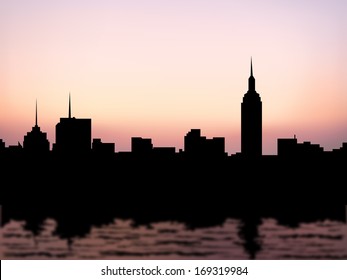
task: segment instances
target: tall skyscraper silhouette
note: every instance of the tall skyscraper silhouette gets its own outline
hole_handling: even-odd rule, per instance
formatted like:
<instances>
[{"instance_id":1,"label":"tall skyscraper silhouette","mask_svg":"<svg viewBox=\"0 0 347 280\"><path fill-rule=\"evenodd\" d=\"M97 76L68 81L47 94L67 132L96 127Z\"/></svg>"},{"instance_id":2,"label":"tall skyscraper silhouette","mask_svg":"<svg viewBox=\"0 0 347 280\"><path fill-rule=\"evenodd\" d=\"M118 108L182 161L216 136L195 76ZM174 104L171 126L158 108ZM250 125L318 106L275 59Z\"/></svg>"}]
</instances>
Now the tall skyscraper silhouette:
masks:
<instances>
[{"instance_id":1,"label":"tall skyscraper silhouette","mask_svg":"<svg viewBox=\"0 0 347 280\"><path fill-rule=\"evenodd\" d=\"M69 94L69 101L68 118L60 118L60 122L56 126L56 142L53 147L53 150L60 153L67 154L85 153L91 151L91 119L78 119L74 117L71 117L71 97Z\"/></svg>"},{"instance_id":2,"label":"tall skyscraper silhouette","mask_svg":"<svg viewBox=\"0 0 347 280\"><path fill-rule=\"evenodd\" d=\"M33 127L31 132L28 132L26 136L24 136L23 146L24 150L31 153L40 154L49 152L50 147L49 146L49 142L47 138L47 134L41 131L39 126L38 125L38 115L37 106L37 102L36 100L35 113L35 126Z\"/></svg>"},{"instance_id":3,"label":"tall skyscraper silhouette","mask_svg":"<svg viewBox=\"0 0 347 280\"><path fill-rule=\"evenodd\" d=\"M241 154L246 157L260 157L262 154L262 104L260 96L255 89L255 79L253 75L252 57L251 62L250 76L248 80L248 91L244 96L241 105Z\"/></svg>"}]
</instances>

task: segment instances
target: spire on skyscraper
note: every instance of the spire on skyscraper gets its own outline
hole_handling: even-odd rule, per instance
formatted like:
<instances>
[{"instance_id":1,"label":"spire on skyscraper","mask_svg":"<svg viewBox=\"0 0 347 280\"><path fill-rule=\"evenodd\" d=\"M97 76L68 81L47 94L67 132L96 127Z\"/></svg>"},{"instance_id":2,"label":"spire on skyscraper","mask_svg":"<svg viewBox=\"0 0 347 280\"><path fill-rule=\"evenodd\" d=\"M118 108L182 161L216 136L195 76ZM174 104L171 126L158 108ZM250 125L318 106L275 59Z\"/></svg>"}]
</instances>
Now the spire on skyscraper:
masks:
<instances>
[{"instance_id":1,"label":"spire on skyscraper","mask_svg":"<svg viewBox=\"0 0 347 280\"><path fill-rule=\"evenodd\" d=\"M71 118L71 96L69 92L69 107L68 118Z\"/></svg>"},{"instance_id":2,"label":"spire on skyscraper","mask_svg":"<svg viewBox=\"0 0 347 280\"><path fill-rule=\"evenodd\" d=\"M253 72L252 61L252 56L251 58L251 76L253 76Z\"/></svg>"},{"instance_id":3,"label":"spire on skyscraper","mask_svg":"<svg viewBox=\"0 0 347 280\"><path fill-rule=\"evenodd\" d=\"M252 58L251 56L250 72L250 76L248 80L248 91L251 92L255 92L255 79L253 75L253 67L252 62Z\"/></svg>"},{"instance_id":4,"label":"spire on skyscraper","mask_svg":"<svg viewBox=\"0 0 347 280\"><path fill-rule=\"evenodd\" d=\"M29 132L24 136L23 147L26 152L32 153L36 155L44 153L49 152L49 142L47 138L47 134L46 133L41 131L40 127L38 125L38 111L37 100L36 98L35 105L35 125L33 126L31 131Z\"/></svg>"},{"instance_id":5,"label":"spire on skyscraper","mask_svg":"<svg viewBox=\"0 0 347 280\"><path fill-rule=\"evenodd\" d=\"M250 65L250 75L248 79L248 91L244 96L241 105L241 152L244 156L249 157L258 157L262 155L262 104L260 96L255 89L255 79L253 75L253 69L252 58L251 56Z\"/></svg>"},{"instance_id":6,"label":"spire on skyscraper","mask_svg":"<svg viewBox=\"0 0 347 280\"><path fill-rule=\"evenodd\" d=\"M35 126L38 126L38 120L37 105L37 100L36 98L36 102L35 115Z\"/></svg>"}]
</instances>

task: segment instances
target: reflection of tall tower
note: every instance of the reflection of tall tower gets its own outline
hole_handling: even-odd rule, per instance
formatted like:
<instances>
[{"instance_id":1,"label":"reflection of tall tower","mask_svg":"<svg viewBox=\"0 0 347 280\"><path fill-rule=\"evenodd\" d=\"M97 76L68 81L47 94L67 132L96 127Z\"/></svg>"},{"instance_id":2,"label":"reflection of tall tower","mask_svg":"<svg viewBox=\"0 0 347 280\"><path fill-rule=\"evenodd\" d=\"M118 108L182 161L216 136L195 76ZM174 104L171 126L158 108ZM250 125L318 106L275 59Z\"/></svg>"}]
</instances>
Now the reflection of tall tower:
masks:
<instances>
[{"instance_id":1,"label":"reflection of tall tower","mask_svg":"<svg viewBox=\"0 0 347 280\"><path fill-rule=\"evenodd\" d=\"M36 102L35 115L35 126L33 127L31 132L28 132L26 136L24 136L23 146L24 150L29 152L36 153L44 153L49 151L49 142L47 138L47 134L41 131L39 126L38 125L37 100Z\"/></svg>"},{"instance_id":2,"label":"reflection of tall tower","mask_svg":"<svg viewBox=\"0 0 347 280\"><path fill-rule=\"evenodd\" d=\"M91 119L78 119L74 117L71 117L71 99L69 94L69 103L68 118L60 118L60 122L56 126L56 142L54 146L54 151L61 153L67 153L71 154L78 153L83 153L91 151Z\"/></svg>"},{"instance_id":3,"label":"reflection of tall tower","mask_svg":"<svg viewBox=\"0 0 347 280\"><path fill-rule=\"evenodd\" d=\"M241 105L241 152L243 156L250 157L258 157L262 155L262 104L261 99L259 95L255 89L255 79L253 76L252 58L251 60L251 74L248 81L248 91L244 96Z\"/></svg>"}]
</instances>

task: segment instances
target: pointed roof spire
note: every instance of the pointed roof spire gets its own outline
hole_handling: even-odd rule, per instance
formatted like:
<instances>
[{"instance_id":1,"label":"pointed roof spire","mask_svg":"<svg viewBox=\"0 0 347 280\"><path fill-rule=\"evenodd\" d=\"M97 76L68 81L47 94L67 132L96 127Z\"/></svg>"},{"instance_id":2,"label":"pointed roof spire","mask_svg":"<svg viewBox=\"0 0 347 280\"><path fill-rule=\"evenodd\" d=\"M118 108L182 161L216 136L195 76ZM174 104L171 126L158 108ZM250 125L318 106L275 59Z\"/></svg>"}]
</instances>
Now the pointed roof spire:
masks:
<instances>
[{"instance_id":1,"label":"pointed roof spire","mask_svg":"<svg viewBox=\"0 0 347 280\"><path fill-rule=\"evenodd\" d=\"M71 96L69 91L69 107L68 118L71 118Z\"/></svg>"},{"instance_id":2,"label":"pointed roof spire","mask_svg":"<svg viewBox=\"0 0 347 280\"><path fill-rule=\"evenodd\" d=\"M248 91L251 92L255 92L255 79L253 75L253 67L252 62L252 58L251 56L250 67L250 76L248 80Z\"/></svg>"},{"instance_id":3,"label":"pointed roof spire","mask_svg":"<svg viewBox=\"0 0 347 280\"><path fill-rule=\"evenodd\" d=\"M35 114L35 126L38 126L38 119L37 104L37 99L36 99Z\"/></svg>"},{"instance_id":4,"label":"pointed roof spire","mask_svg":"<svg viewBox=\"0 0 347 280\"><path fill-rule=\"evenodd\" d=\"M253 71L252 60L252 56L251 58L251 76L253 76Z\"/></svg>"}]
</instances>

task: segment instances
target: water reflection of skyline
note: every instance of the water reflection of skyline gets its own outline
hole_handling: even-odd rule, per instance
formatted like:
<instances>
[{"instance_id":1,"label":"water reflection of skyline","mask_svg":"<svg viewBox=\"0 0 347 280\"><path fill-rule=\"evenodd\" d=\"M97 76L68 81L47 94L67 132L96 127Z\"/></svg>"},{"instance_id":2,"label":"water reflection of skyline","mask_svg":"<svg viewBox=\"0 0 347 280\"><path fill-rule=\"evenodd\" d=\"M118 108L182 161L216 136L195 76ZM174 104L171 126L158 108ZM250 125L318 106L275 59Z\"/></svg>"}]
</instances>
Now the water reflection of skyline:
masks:
<instances>
[{"instance_id":1,"label":"water reflection of skyline","mask_svg":"<svg viewBox=\"0 0 347 280\"><path fill-rule=\"evenodd\" d=\"M265 218L260 221L257 227L257 231L252 238L245 236L242 229L245 225L241 220L229 218L222 224L217 226L188 229L185 224L178 222L154 222L147 225L139 225L134 227L132 220L114 219L111 223L92 227L89 233L82 237L76 237L69 239L64 239L55 234L57 222L49 218L44 220L41 230L35 235L31 230L25 230L25 222L10 220L2 229L2 247L3 259L248 259L252 258L252 253L248 250L250 246L258 246L258 250L253 251L255 259L347 259L347 225L340 221L327 220L305 223L301 223L296 227L289 227L278 223L275 219Z\"/></svg>"}]
</instances>

